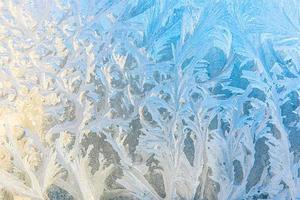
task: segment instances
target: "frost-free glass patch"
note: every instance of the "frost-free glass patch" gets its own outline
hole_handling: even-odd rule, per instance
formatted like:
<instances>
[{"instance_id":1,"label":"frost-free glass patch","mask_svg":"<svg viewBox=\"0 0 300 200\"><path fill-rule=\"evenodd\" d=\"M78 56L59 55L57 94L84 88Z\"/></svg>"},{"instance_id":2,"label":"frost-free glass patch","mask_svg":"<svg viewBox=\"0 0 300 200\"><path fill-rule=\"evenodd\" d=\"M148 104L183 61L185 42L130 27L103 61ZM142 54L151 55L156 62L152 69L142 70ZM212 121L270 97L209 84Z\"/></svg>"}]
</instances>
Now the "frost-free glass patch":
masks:
<instances>
[{"instance_id":1,"label":"frost-free glass patch","mask_svg":"<svg viewBox=\"0 0 300 200\"><path fill-rule=\"evenodd\" d=\"M250 200L254 199L289 200L300 199L300 50L300 1L295 0L66 0L0 0L0 200L226 200Z\"/></svg>"}]
</instances>

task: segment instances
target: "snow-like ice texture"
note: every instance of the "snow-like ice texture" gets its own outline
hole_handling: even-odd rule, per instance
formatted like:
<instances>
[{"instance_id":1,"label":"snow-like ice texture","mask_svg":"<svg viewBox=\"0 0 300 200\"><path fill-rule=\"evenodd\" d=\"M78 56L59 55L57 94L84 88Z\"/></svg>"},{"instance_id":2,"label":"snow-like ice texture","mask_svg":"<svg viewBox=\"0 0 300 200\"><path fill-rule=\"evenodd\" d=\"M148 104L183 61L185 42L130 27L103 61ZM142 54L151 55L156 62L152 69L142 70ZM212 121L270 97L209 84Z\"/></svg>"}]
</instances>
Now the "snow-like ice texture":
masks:
<instances>
[{"instance_id":1,"label":"snow-like ice texture","mask_svg":"<svg viewBox=\"0 0 300 200\"><path fill-rule=\"evenodd\" d=\"M217 200L295 200L300 197L300 0L0 0L0 200Z\"/></svg>"}]
</instances>

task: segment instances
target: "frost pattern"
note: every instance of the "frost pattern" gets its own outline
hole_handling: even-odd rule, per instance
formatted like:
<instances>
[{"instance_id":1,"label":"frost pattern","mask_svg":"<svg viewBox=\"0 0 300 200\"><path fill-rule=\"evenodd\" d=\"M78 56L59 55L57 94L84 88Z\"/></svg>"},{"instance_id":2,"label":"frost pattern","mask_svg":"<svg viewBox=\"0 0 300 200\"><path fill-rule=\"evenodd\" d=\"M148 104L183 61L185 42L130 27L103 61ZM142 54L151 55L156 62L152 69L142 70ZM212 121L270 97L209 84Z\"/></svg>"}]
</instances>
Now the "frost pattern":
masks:
<instances>
[{"instance_id":1,"label":"frost pattern","mask_svg":"<svg viewBox=\"0 0 300 200\"><path fill-rule=\"evenodd\" d=\"M300 16L300 0L290 0L109 0L1 0L0 5L0 200L7 200L103 200L127 199L132 200L249 200L255 199L294 200L300 197Z\"/></svg>"}]
</instances>

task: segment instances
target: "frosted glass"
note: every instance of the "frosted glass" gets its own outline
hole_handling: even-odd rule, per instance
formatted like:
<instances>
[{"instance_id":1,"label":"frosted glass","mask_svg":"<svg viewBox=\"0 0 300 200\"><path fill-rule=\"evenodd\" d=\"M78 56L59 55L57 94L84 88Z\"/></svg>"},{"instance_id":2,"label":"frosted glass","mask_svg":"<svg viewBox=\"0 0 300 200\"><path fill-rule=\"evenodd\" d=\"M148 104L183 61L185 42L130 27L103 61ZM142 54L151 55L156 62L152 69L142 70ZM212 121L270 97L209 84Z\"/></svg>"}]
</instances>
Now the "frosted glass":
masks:
<instances>
[{"instance_id":1,"label":"frosted glass","mask_svg":"<svg viewBox=\"0 0 300 200\"><path fill-rule=\"evenodd\" d=\"M226 200L293 200L300 199L300 0L47 0L0 0L0 200Z\"/></svg>"}]
</instances>

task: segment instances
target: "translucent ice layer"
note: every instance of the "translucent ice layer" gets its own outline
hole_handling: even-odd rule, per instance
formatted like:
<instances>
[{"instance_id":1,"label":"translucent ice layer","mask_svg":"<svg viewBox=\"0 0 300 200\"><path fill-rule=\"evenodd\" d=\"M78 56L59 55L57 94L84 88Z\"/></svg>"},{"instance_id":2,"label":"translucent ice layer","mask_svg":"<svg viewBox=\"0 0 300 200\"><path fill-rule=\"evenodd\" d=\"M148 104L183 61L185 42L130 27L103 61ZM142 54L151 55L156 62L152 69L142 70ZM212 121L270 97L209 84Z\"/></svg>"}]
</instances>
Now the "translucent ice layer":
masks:
<instances>
[{"instance_id":1,"label":"translucent ice layer","mask_svg":"<svg viewBox=\"0 0 300 200\"><path fill-rule=\"evenodd\" d=\"M300 0L0 0L0 200L215 200L293 200L300 199Z\"/></svg>"}]
</instances>

